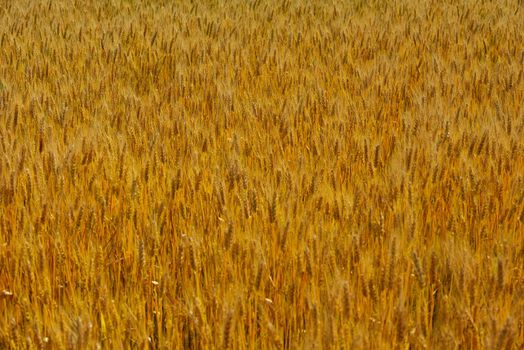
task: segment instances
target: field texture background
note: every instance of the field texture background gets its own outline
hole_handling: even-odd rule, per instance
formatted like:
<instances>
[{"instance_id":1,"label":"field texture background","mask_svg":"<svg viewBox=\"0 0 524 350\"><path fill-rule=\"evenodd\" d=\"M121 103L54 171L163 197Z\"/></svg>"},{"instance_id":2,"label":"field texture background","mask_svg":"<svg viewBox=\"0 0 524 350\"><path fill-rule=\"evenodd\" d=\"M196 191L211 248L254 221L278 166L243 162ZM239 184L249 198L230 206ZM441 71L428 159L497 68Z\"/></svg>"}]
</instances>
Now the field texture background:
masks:
<instances>
[{"instance_id":1,"label":"field texture background","mask_svg":"<svg viewBox=\"0 0 524 350\"><path fill-rule=\"evenodd\" d=\"M524 7L523 1L316 1L146 1L0 0L0 348L68 349L97 348L408 348L457 348L522 349L524 338Z\"/></svg>"}]
</instances>

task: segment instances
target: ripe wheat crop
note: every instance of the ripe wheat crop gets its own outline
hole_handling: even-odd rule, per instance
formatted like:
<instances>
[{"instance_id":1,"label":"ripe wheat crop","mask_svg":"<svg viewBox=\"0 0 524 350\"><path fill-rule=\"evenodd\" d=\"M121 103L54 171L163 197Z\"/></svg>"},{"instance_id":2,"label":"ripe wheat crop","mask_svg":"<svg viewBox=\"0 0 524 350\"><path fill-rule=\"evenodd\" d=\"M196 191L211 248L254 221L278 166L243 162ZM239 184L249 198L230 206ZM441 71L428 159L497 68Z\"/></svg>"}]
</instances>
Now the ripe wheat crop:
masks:
<instances>
[{"instance_id":1,"label":"ripe wheat crop","mask_svg":"<svg viewBox=\"0 0 524 350\"><path fill-rule=\"evenodd\" d=\"M522 0L366 1L239 0L171 1L0 0L0 349L170 349L251 348L359 349L416 348L521 349L524 345L524 4Z\"/></svg>"}]
</instances>

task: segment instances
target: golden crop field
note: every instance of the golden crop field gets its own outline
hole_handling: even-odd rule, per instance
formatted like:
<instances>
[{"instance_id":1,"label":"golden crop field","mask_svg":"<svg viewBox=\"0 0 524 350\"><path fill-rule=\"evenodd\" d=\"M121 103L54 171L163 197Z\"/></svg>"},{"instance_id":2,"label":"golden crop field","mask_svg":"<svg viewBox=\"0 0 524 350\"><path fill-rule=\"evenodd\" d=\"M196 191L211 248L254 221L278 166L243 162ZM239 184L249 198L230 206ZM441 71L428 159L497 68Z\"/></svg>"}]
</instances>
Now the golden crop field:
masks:
<instances>
[{"instance_id":1,"label":"golden crop field","mask_svg":"<svg viewBox=\"0 0 524 350\"><path fill-rule=\"evenodd\" d=\"M392 1L256 0L204 1L168 0L0 0L0 349L273 349L522 349L524 345L524 2L520 0L402 0Z\"/></svg>"}]
</instances>

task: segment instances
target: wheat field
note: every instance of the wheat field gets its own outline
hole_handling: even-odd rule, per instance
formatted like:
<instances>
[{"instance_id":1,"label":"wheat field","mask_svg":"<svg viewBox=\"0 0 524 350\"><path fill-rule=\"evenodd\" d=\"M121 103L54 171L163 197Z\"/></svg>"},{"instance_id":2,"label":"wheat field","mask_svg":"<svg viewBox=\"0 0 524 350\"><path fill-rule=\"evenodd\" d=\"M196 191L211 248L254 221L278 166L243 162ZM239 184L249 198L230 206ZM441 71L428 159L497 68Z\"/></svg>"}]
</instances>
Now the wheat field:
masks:
<instances>
[{"instance_id":1,"label":"wheat field","mask_svg":"<svg viewBox=\"0 0 524 350\"><path fill-rule=\"evenodd\" d=\"M391 349L522 349L524 345L524 4L523 0L365 1L238 0L166 1L0 0L0 349Z\"/></svg>"}]
</instances>

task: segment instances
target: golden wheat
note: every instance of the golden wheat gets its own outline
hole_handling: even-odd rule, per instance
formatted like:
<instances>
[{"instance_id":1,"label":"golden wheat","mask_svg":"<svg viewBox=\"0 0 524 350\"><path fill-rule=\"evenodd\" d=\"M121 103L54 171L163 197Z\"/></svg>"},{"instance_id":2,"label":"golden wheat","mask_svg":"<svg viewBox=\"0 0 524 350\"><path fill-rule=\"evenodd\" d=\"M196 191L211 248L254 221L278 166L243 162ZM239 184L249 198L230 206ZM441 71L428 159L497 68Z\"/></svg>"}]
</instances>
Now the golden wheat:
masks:
<instances>
[{"instance_id":1,"label":"golden wheat","mask_svg":"<svg viewBox=\"0 0 524 350\"><path fill-rule=\"evenodd\" d=\"M275 0L137 1L0 0L0 348L163 348L473 348L515 349L524 347L524 3L520 0L486 1L323 1Z\"/></svg>"}]
</instances>

